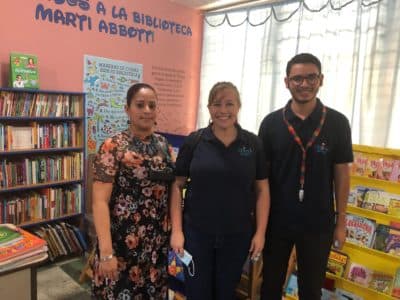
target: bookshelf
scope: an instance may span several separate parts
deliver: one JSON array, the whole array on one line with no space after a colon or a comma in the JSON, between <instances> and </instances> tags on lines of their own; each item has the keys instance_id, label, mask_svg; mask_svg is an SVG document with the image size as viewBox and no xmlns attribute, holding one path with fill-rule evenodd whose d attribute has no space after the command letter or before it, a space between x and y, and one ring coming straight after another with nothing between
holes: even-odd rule
<instances>
[{"instance_id":1,"label":"bookshelf","mask_svg":"<svg viewBox=\"0 0 400 300\"><path fill-rule=\"evenodd\" d=\"M75 219L83 216L85 205L84 193L86 184L86 169L84 163L86 139L85 130L85 93L7 88L0 88L0 223L12 223L22 227L33 226L59 220Z\"/></svg>"},{"instance_id":2,"label":"bookshelf","mask_svg":"<svg viewBox=\"0 0 400 300\"><path fill-rule=\"evenodd\" d=\"M375 243L377 234L376 229L379 224L388 226L392 223L400 224L400 150L357 145L353 145L355 160L352 166L351 183L351 191L346 214L374 221L375 225L373 232L373 241L370 246L363 245L366 241L359 240L356 235L346 239L342 252L348 255L347 264L343 276L338 276L327 272L326 277L334 282L335 288L347 291L365 300L380 299L400 299L391 294L396 274L400 274L400 247L397 248L396 253L388 253L386 248L379 249ZM386 293L371 287L371 284L364 285L349 279L350 268L352 263L365 267L370 276L384 274L393 277L389 291ZM366 197L368 191L382 195L373 197ZM285 299L297 299L297 296L286 295ZM353 229L347 227L347 235L352 236L348 233ZM361 227L370 223L361 223ZM400 234L396 239L400 240ZM384 238L386 244L388 239ZM352 227L351 223L346 224Z\"/></svg>"},{"instance_id":3,"label":"bookshelf","mask_svg":"<svg viewBox=\"0 0 400 300\"><path fill-rule=\"evenodd\" d=\"M396 164L400 164L400 150L357 145L353 145L355 160L352 166L351 183L351 193L347 210L348 214L374 221L376 225L380 224L385 225L389 225L393 222L400 224L400 180L398 177ZM350 266L352 262L363 266L373 273L384 274L395 277L396 272L400 266L400 249L398 254L388 253L385 251L376 249L375 241L371 246L367 246L362 243L357 243L347 239L342 251L350 257L343 277L339 277L332 274L327 274L328 278L335 280L335 287L343 289L362 297L366 300L371 299L399 299L392 296L391 290L393 286L393 280L388 294L372 288L370 284L366 286L353 281L349 280ZM368 192L375 193L374 190L381 192L388 193L391 197L383 196L375 198L365 196ZM376 241L377 232L375 227L374 239ZM389 200L389 198L398 200Z\"/></svg>"}]
</instances>

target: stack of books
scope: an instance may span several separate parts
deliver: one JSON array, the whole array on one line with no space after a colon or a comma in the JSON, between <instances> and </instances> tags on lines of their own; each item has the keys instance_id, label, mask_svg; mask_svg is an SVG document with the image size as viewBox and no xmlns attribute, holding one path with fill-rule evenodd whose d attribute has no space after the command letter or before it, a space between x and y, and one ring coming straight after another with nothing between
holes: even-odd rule
<instances>
[{"instance_id":1,"label":"stack of books","mask_svg":"<svg viewBox=\"0 0 400 300\"><path fill-rule=\"evenodd\" d=\"M2 272L42 261L48 258L46 241L12 224L0 224L0 272Z\"/></svg>"}]
</instances>

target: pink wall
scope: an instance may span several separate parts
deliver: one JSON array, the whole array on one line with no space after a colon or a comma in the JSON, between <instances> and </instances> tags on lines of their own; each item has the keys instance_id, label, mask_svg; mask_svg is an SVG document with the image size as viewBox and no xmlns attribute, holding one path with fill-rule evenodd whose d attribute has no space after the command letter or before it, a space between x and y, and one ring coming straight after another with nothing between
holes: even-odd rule
<instances>
[{"instance_id":1,"label":"pink wall","mask_svg":"<svg viewBox=\"0 0 400 300\"><path fill-rule=\"evenodd\" d=\"M113 59L143 64L144 82L154 83L152 72L153 66L182 70L186 73L181 91L183 95L181 104L163 108L163 116L169 116L159 121L159 130L179 134L186 134L194 129L198 105L202 31L202 16L200 12L170 2L166 0L142 0L138 1L108 0L103 1L83 0L31 0L27 1L1 0L0 21L0 81L2 86L8 86L9 55L12 51L38 55L40 78L40 88L48 90L83 91L83 55L88 54ZM90 31L85 22L82 31L77 27L68 26L35 18L36 8L41 4L46 8L51 8L53 12L57 9L64 13L69 12L90 17L92 26ZM154 31L154 41L148 43L131 38L99 32L98 24L101 19L105 21ZM182 24L191 28L192 36L188 36L152 28L134 22L132 15L134 11L151 16ZM124 8L127 13L127 20L112 17L112 6L118 9ZM90 9L85 11L78 6L69 6L69 2L78 3L82 2L90 3ZM96 13L96 4L102 2L106 9L106 16Z\"/></svg>"}]
</instances>

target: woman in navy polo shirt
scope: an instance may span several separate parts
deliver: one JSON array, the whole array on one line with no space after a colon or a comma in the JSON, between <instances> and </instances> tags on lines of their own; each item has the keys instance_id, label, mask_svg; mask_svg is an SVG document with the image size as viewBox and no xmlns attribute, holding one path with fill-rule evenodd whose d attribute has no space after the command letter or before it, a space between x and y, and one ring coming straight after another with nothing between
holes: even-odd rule
<instances>
[{"instance_id":1,"label":"woman in navy polo shirt","mask_svg":"<svg viewBox=\"0 0 400 300\"><path fill-rule=\"evenodd\" d=\"M230 82L219 82L213 86L209 94L208 107L212 123L207 127L189 135L180 149L176 163L176 179L171 189L171 219L172 223L171 248L182 257L185 250L192 255L192 260L185 272L185 291L188 300L224 300L235 299L235 289L240 279L243 265L248 255L254 260L258 259L263 249L270 203L266 167L261 143L257 136L241 128L237 122L237 116L241 105L239 93L236 87ZM186 195L182 212L182 191L189 177L191 178ZM254 231L254 214L256 219Z\"/></svg>"}]
</instances>

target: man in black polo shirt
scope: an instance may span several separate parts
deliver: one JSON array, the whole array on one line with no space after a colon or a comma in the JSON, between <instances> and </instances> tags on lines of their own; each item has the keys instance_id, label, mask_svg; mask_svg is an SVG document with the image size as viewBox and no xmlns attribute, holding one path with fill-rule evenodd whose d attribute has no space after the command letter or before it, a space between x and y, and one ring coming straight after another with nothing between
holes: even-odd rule
<instances>
[{"instance_id":1,"label":"man in black polo shirt","mask_svg":"<svg viewBox=\"0 0 400 300\"><path fill-rule=\"evenodd\" d=\"M344 115L324 105L316 96L323 81L320 61L313 55L305 53L294 56L287 64L285 83L292 96L286 106L266 116L260 127L259 135L262 140L268 164L271 199L271 208L263 255L264 261L262 294L261 299L280 300L291 250L296 246L298 273L299 295L302 300L320 299L327 261L332 241L339 250L345 241L345 215L349 186L349 165L353 160L350 124Z\"/></svg>"}]
</instances>

